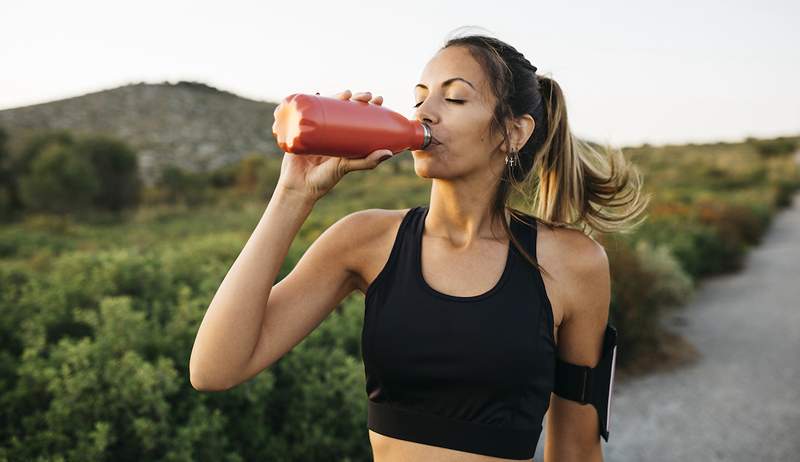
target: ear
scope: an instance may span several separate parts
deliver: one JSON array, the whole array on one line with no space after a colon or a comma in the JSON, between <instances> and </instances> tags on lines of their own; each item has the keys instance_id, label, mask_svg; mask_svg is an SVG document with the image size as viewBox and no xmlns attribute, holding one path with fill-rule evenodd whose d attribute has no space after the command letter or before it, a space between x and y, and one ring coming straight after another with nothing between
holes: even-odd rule
<instances>
[{"instance_id":1,"label":"ear","mask_svg":"<svg viewBox=\"0 0 800 462\"><path fill-rule=\"evenodd\" d=\"M511 123L509 130L511 145L511 150L519 150L525 145L532 134L535 126L535 122L533 118L530 114L524 114L523 116L515 118L512 125Z\"/></svg>"}]
</instances>

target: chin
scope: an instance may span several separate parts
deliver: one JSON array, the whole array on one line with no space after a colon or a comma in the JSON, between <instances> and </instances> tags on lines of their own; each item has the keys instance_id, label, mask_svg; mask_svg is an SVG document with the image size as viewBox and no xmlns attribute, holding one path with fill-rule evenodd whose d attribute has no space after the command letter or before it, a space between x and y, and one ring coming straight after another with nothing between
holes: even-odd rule
<instances>
[{"instance_id":1,"label":"chin","mask_svg":"<svg viewBox=\"0 0 800 462\"><path fill-rule=\"evenodd\" d=\"M415 154L414 159L414 171L418 177L427 178L432 178L431 171L431 165L430 159L424 154L427 158L420 159Z\"/></svg>"},{"instance_id":2,"label":"chin","mask_svg":"<svg viewBox=\"0 0 800 462\"><path fill-rule=\"evenodd\" d=\"M438 159L434 159L427 155L423 155L426 157L420 158L414 157L414 171L418 177L429 179L444 179L448 178L448 170L441 166L442 162L437 162Z\"/></svg>"}]
</instances>

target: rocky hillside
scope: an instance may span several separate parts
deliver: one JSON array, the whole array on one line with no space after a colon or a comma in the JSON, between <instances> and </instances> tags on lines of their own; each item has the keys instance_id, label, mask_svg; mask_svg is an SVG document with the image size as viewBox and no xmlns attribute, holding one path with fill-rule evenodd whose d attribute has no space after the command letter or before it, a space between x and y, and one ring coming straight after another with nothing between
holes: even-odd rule
<instances>
[{"instance_id":1,"label":"rocky hillside","mask_svg":"<svg viewBox=\"0 0 800 462\"><path fill-rule=\"evenodd\" d=\"M15 108L0 110L0 125L7 129L12 138L36 129L67 129L77 134L105 134L119 138L130 144L139 154L139 166L145 183L152 184L164 165L174 164L191 171L203 171L233 162L250 153L281 154L271 132L275 103L250 100L200 83L183 81L174 84L169 82L158 84L138 83L45 103Z\"/></svg>"}]
</instances>

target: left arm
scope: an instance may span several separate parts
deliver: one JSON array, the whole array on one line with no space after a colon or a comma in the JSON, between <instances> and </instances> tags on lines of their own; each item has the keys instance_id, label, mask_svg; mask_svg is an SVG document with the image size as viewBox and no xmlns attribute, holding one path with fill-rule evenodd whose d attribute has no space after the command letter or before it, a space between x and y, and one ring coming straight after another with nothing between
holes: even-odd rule
<instances>
[{"instance_id":1,"label":"left arm","mask_svg":"<svg viewBox=\"0 0 800 462\"><path fill-rule=\"evenodd\" d=\"M609 316L610 296L610 270L607 256L603 247L590 237L573 249L569 274L568 298L565 302L564 315L558 335L557 355L565 361L578 365L596 366L601 359L603 339ZM547 413L544 462L603 462L597 410L590 403L585 405L551 394L550 406Z\"/></svg>"}]
</instances>

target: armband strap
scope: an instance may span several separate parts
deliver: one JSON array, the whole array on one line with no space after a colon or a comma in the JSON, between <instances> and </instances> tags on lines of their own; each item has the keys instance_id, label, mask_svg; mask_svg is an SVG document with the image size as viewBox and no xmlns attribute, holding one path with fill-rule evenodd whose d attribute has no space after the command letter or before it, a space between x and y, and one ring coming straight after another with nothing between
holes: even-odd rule
<instances>
[{"instance_id":1,"label":"armband strap","mask_svg":"<svg viewBox=\"0 0 800 462\"><path fill-rule=\"evenodd\" d=\"M597 409L600 434L607 443L609 435L612 396L617 347L617 333L615 328L609 324L607 324L603 342L601 359L594 368L569 363L557 357L556 360L554 393L563 398L583 404L591 404Z\"/></svg>"}]
</instances>

